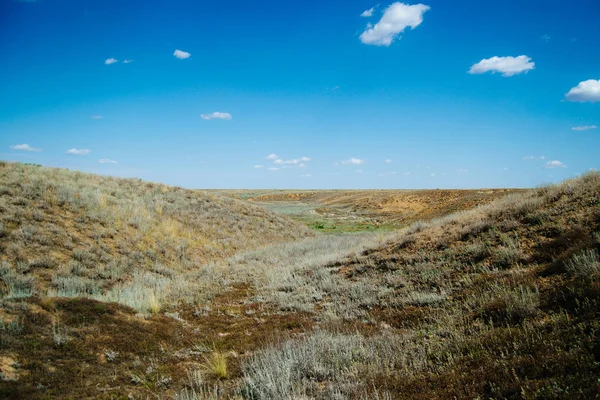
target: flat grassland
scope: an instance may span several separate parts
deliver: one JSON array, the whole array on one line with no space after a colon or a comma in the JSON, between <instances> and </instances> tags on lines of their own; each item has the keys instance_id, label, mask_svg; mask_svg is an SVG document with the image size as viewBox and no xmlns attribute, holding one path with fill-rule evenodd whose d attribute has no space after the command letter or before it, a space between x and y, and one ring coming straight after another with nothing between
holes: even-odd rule
<instances>
[{"instance_id":1,"label":"flat grassland","mask_svg":"<svg viewBox=\"0 0 600 400\"><path fill-rule=\"evenodd\" d=\"M254 190L250 191L236 190L221 191L221 193L229 196L247 200L276 213L283 214L316 230L329 233L371 231L390 231L405 227L416 221L428 220L475 207L511 193L520 192L515 189L480 189L476 190L300 190Z\"/></svg>"},{"instance_id":2,"label":"flat grassland","mask_svg":"<svg viewBox=\"0 0 600 400\"><path fill-rule=\"evenodd\" d=\"M73 398L198 399L594 398L600 391L600 174L594 172L558 185L528 190L420 191L193 191L132 179L120 179L0 161L0 398L23 399Z\"/></svg>"}]
</instances>

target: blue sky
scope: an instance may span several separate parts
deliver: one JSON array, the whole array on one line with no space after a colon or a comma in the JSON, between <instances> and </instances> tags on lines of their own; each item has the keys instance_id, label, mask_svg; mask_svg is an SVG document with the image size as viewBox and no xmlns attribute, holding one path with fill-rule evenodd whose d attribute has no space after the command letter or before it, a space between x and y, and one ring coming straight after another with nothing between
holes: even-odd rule
<instances>
[{"instance_id":1,"label":"blue sky","mask_svg":"<svg viewBox=\"0 0 600 400\"><path fill-rule=\"evenodd\" d=\"M426 0L419 2L331 1L180 1L0 0L0 159L35 163L111 175L143 178L191 188L431 188L530 187L571 177L600 166L600 4L597 0L547 1Z\"/></svg>"}]
</instances>

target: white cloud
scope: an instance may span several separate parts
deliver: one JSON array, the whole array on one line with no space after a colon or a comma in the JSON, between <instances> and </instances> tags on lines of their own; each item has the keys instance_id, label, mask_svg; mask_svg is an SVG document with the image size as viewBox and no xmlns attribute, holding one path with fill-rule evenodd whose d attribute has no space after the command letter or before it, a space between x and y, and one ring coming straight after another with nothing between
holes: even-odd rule
<instances>
[{"instance_id":1,"label":"white cloud","mask_svg":"<svg viewBox=\"0 0 600 400\"><path fill-rule=\"evenodd\" d=\"M303 164L303 162L310 161L310 158L306 157L302 157L301 159L283 160L278 158L274 160L275 165L276 164L283 165L294 165Z\"/></svg>"},{"instance_id":2,"label":"white cloud","mask_svg":"<svg viewBox=\"0 0 600 400\"><path fill-rule=\"evenodd\" d=\"M551 36L547 34L542 35L541 37L545 42L549 42L551 38Z\"/></svg>"},{"instance_id":3,"label":"white cloud","mask_svg":"<svg viewBox=\"0 0 600 400\"><path fill-rule=\"evenodd\" d=\"M524 55L516 57L499 57L495 56L491 58L482 60L478 63L474 64L469 71L470 74L482 74L488 72L496 73L497 72L502 73L503 77L508 77L535 69L535 63L531 62L531 58Z\"/></svg>"},{"instance_id":4,"label":"white cloud","mask_svg":"<svg viewBox=\"0 0 600 400\"><path fill-rule=\"evenodd\" d=\"M374 7L370 8L371 9L366 10L360 14L360 16L365 17L370 17L372 16L375 9Z\"/></svg>"},{"instance_id":5,"label":"white cloud","mask_svg":"<svg viewBox=\"0 0 600 400\"><path fill-rule=\"evenodd\" d=\"M312 177L312 174L304 174L299 176L302 178Z\"/></svg>"},{"instance_id":6,"label":"white cloud","mask_svg":"<svg viewBox=\"0 0 600 400\"><path fill-rule=\"evenodd\" d=\"M118 62L119 61L114 58L110 58L105 60L105 65L110 65Z\"/></svg>"},{"instance_id":7,"label":"white cloud","mask_svg":"<svg viewBox=\"0 0 600 400\"><path fill-rule=\"evenodd\" d=\"M379 176L383 177L384 176L393 176L397 174L397 172L388 172L384 173L380 173Z\"/></svg>"},{"instance_id":8,"label":"white cloud","mask_svg":"<svg viewBox=\"0 0 600 400\"><path fill-rule=\"evenodd\" d=\"M357 165L364 164L365 162L365 160L356 158L351 158L349 159L341 162L341 163L346 165L348 164Z\"/></svg>"},{"instance_id":9,"label":"white cloud","mask_svg":"<svg viewBox=\"0 0 600 400\"><path fill-rule=\"evenodd\" d=\"M111 159L103 158L104 159L99 159L98 162L102 164L117 164L117 161Z\"/></svg>"},{"instance_id":10,"label":"white cloud","mask_svg":"<svg viewBox=\"0 0 600 400\"><path fill-rule=\"evenodd\" d=\"M468 172L468 169L459 169L458 172L460 173L464 173Z\"/></svg>"},{"instance_id":11,"label":"white cloud","mask_svg":"<svg viewBox=\"0 0 600 400\"><path fill-rule=\"evenodd\" d=\"M133 60L127 60L127 59L122 62L126 64L133 62Z\"/></svg>"},{"instance_id":12,"label":"white cloud","mask_svg":"<svg viewBox=\"0 0 600 400\"><path fill-rule=\"evenodd\" d=\"M435 173L430 173L432 174L429 176L434 177L437 175Z\"/></svg>"},{"instance_id":13,"label":"white cloud","mask_svg":"<svg viewBox=\"0 0 600 400\"><path fill-rule=\"evenodd\" d=\"M266 169L272 171L276 171L280 170L280 168L274 167L269 167Z\"/></svg>"},{"instance_id":14,"label":"white cloud","mask_svg":"<svg viewBox=\"0 0 600 400\"><path fill-rule=\"evenodd\" d=\"M573 88L565 95L568 100L574 102L600 102L600 80L595 80L591 79L586 81L580 82L577 86Z\"/></svg>"},{"instance_id":15,"label":"white cloud","mask_svg":"<svg viewBox=\"0 0 600 400\"><path fill-rule=\"evenodd\" d=\"M362 173L364 171L362 169L358 169L354 172L358 173Z\"/></svg>"},{"instance_id":16,"label":"white cloud","mask_svg":"<svg viewBox=\"0 0 600 400\"><path fill-rule=\"evenodd\" d=\"M562 168L566 168L566 165L562 163L563 162L556 160L552 160L554 161L548 161L544 167L545 168L555 168L559 167Z\"/></svg>"},{"instance_id":17,"label":"white cloud","mask_svg":"<svg viewBox=\"0 0 600 400\"><path fill-rule=\"evenodd\" d=\"M40 152L43 150L40 148L34 148L27 144L17 144L19 145L9 146L14 150L26 151L35 152Z\"/></svg>"},{"instance_id":18,"label":"white cloud","mask_svg":"<svg viewBox=\"0 0 600 400\"><path fill-rule=\"evenodd\" d=\"M591 130L599 128L598 127L594 125L589 125L591 126L579 126L571 128L571 130L578 131L584 131Z\"/></svg>"},{"instance_id":19,"label":"white cloud","mask_svg":"<svg viewBox=\"0 0 600 400\"><path fill-rule=\"evenodd\" d=\"M306 166L306 164L302 163L297 166L300 168L305 168Z\"/></svg>"},{"instance_id":20,"label":"white cloud","mask_svg":"<svg viewBox=\"0 0 600 400\"><path fill-rule=\"evenodd\" d=\"M534 156L527 156L523 157L523 160L537 160L537 159L541 160L545 160L546 157L544 156L538 156L540 157Z\"/></svg>"},{"instance_id":21,"label":"white cloud","mask_svg":"<svg viewBox=\"0 0 600 400\"><path fill-rule=\"evenodd\" d=\"M201 118L205 120L219 119L224 120L231 120L233 116L229 113L225 112L217 112L219 111L208 114L201 114Z\"/></svg>"},{"instance_id":22,"label":"white cloud","mask_svg":"<svg viewBox=\"0 0 600 400\"><path fill-rule=\"evenodd\" d=\"M96 119L94 120L102 119L103 117L99 115L98 115L91 116L91 119Z\"/></svg>"},{"instance_id":23,"label":"white cloud","mask_svg":"<svg viewBox=\"0 0 600 400\"><path fill-rule=\"evenodd\" d=\"M66 151L66 154L77 155L86 155L90 153L92 151L88 149L79 149L73 148Z\"/></svg>"},{"instance_id":24,"label":"white cloud","mask_svg":"<svg viewBox=\"0 0 600 400\"><path fill-rule=\"evenodd\" d=\"M404 176L408 176L411 175L411 172L406 172L405 171Z\"/></svg>"},{"instance_id":25,"label":"white cloud","mask_svg":"<svg viewBox=\"0 0 600 400\"><path fill-rule=\"evenodd\" d=\"M265 166L261 165L254 165L254 168L257 169L261 169Z\"/></svg>"},{"instance_id":26,"label":"white cloud","mask_svg":"<svg viewBox=\"0 0 600 400\"><path fill-rule=\"evenodd\" d=\"M192 55L188 52L182 51L183 50L176 49L172 55L181 60L189 58Z\"/></svg>"},{"instance_id":27,"label":"white cloud","mask_svg":"<svg viewBox=\"0 0 600 400\"><path fill-rule=\"evenodd\" d=\"M388 164L392 163L392 160L390 159L386 159L384 162Z\"/></svg>"},{"instance_id":28,"label":"white cloud","mask_svg":"<svg viewBox=\"0 0 600 400\"><path fill-rule=\"evenodd\" d=\"M280 158L276 155L277 154L272 153L270 154L264 159L269 160L276 160Z\"/></svg>"},{"instance_id":29,"label":"white cloud","mask_svg":"<svg viewBox=\"0 0 600 400\"><path fill-rule=\"evenodd\" d=\"M374 26L368 25L366 30L360 36L361 43L380 46L389 46L399 34L400 34L408 27L413 29L420 25L423 21L423 14L431 8L422 4L410 5L399 2L395 2L386 9L381 19Z\"/></svg>"}]
</instances>

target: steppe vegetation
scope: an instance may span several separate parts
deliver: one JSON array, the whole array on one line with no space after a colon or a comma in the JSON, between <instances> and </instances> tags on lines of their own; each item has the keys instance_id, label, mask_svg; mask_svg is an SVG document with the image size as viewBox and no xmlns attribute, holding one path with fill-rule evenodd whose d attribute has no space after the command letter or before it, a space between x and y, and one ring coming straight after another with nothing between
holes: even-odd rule
<instances>
[{"instance_id":1,"label":"steppe vegetation","mask_svg":"<svg viewBox=\"0 0 600 400\"><path fill-rule=\"evenodd\" d=\"M594 398L600 391L600 254L600 174L593 173L553 186L517 192L436 218L417 222L392 232L325 235L246 202L211 192L192 191L139 181L100 177L76 172L5 163L0 165L1 308L0 313L0 398L86 398L269 399Z\"/></svg>"}]
</instances>

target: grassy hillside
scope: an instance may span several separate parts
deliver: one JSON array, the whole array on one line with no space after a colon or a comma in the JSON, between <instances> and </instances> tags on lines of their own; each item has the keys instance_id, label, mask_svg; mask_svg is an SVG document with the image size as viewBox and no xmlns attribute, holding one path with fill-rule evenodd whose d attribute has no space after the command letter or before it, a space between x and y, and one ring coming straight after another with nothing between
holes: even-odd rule
<instances>
[{"instance_id":1,"label":"grassy hillside","mask_svg":"<svg viewBox=\"0 0 600 400\"><path fill-rule=\"evenodd\" d=\"M142 311L161 307L162 303L186 299L192 301L215 287L203 289L201 280L196 277L200 266L232 255L239 251L257 248L268 244L298 239L312 235L306 228L262 209L227 197L130 179L120 179L14 163L0 163L0 259L3 282L0 293L9 298L25 297L34 294L61 297L92 297L124 303Z\"/></svg>"},{"instance_id":2,"label":"grassy hillside","mask_svg":"<svg viewBox=\"0 0 600 400\"><path fill-rule=\"evenodd\" d=\"M594 173L554 186L515 193L480 206L384 234L314 235L303 226L233 199L133 180L123 180L15 164L0 165L0 206L2 222L0 283L0 398L30 398L290 399L594 398L600 391L600 174Z\"/></svg>"},{"instance_id":3,"label":"grassy hillside","mask_svg":"<svg viewBox=\"0 0 600 400\"><path fill-rule=\"evenodd\" d=\"M388 239L386 243L349 258L317 268L291 265L270 278L271 285L261 285L262 292L282 310L303 308L318 315L332 317L335 328L322 330L302 338L282 342L253 357L244 367L245 388L256 398L421 398L595 398L600 391L600 257L600 174L594 173L559 185L511 195L493 203L426 223L418 223Z\"/></svg>"}]
</instances>

